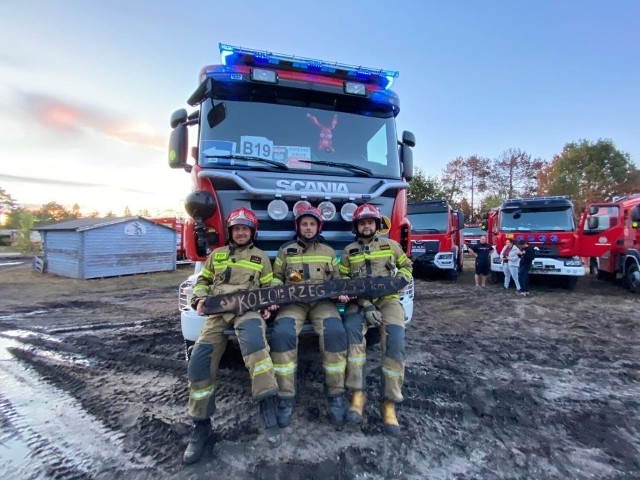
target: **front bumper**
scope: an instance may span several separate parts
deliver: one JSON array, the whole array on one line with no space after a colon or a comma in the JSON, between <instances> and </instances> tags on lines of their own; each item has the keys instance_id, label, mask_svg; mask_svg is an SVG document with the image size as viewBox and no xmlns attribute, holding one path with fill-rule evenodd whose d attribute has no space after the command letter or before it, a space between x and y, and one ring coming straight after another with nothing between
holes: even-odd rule
<instances>
[{"instance_id":1,"label":"front bumper","mask_svg":"<svg viewBox=\"0 0 640 480\"><path fill-rule=\"evenodd\" d=\"M579 257L565 258L560 259L543 257L539 257L534 259L532 266L528 273L531 275L546 275L573 276L577 277L585 275L585 270ZM491 271L503 273L503 265L499 255L493 254L491 260Z\"/></svg>"}]
</instances>

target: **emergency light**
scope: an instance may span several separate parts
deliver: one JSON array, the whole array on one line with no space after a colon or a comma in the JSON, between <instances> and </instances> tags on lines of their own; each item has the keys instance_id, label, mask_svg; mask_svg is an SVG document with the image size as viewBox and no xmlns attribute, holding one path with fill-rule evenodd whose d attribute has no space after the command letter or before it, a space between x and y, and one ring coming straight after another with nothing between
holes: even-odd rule
<instances>
[{"instance_id":1,"label":"emergency light","mask_svg":"<svg viewBox=\"0 0 640 480\"><path fill-rule=\"evenodd\" d=\"M222 65L229 66L237 65L260 66L273 66L283 70L297 70L330 75L343 78L344 80L355 81L353 86L347 88L357 88L355 84L360 83L376 84L385 89L389 89L394 79L399 76L399 71L369 68L338 63L327 62L322 60L299 57L233 46L219 43ZM350 92L346 93L361 94L356 91Z\"/></svg>"}]
</instances>

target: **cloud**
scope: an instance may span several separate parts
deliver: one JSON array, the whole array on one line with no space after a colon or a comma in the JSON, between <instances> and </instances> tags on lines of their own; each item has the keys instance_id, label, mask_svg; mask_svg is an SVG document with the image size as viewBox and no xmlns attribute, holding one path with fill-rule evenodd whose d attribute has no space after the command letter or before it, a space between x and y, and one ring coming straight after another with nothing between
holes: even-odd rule
<instances>
[{"instance_id":1,"label":"cloud","mask_svg":"<svg viewBox=\"0 0 640 480\"><path fill-rule=\"evenodd\" d=\"M49 186L74 187L95 188L115 188L124 192L143 194L157 193L148 191L127 188L121 186L96 183L72 181L66 180L48 179L36 177L19 176L3 174L0 174L0 181L11 183L17 182L22 183Z\"/></svg>"},{"instance_id":2,"label":"cloud","mask_svg":"<svg viewBox=\"0 0 640 480\"><path fill-rule=\"evenodd\" d=\"M139 120L121 117L112 112L105 111L93 106L68 101L49 95L20 92L25 110L29 119L55 134L79 135L91 131L121 142L139 145L161 151L165 151L167 141L165 132L158 132L152 125Z\"/></svg>"}]
</instances>

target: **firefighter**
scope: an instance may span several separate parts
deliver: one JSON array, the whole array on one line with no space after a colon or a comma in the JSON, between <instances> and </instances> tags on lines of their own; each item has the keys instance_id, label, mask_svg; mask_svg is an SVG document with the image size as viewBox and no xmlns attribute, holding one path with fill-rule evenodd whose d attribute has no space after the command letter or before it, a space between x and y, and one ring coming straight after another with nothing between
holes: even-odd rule
<instances>
[{"instance_id":1,"label":"firefighter","mask_svg":"<svg viewBox=\"0 0 640 480\"><path fill-rule=\"evenodd\" d=\"M333 300L322 300L311 303L302 303L287 305L278 310L270 340L272 357L279 389L277 416L279 426L283 428L291 423L293 403L296 392L295 387L295 379L297 363L298 336L305 321L308 317L319 337L319 341L326 381L326 391L329 398L329 415L331 423L338 426L344 424L346 411L346 401L344 383L346 364L347 339L341 317ZM325 244L321 234L323 221L320 212L305 201L300 208L294 210L296 234L293 240L281 246L274 262L274 275L273 284L317 283L340 278L336 253L331 247Z\"/></svg>"},{"instance_id":2,"label":"firefighter","mask_svg":"<svg viewBox=\"0 0 640 480\"><path fill-rule=\"evenodd\" d=\"M189 396L188 412L194 423L188 446L183 457L184 463L195 463L200 457L211 431L211 418L216 410L215 399L215 380L221 358L226 348L227 338L223 332L231 325L235 330L244 362L251 377L252 395L259 403L260 412L265 424L267 441L272 446L277 446L281 441L275 413L277 402L277 382L265 335L265 320L270 315L269 311L257 312L250 311L240 316L230 312L208 316L193 350L188 364ZM226 221L229 237L228 245L213 250L204 264L194 287L191 305L200 315L204 315L204 301L207 295L217 295L269 286L273 277L271 263L266 253L253 245L258 231L258 221L254 213L246 208L238 208L230 213Z\"/></svg>"},{"instance_id":3,"label":"firefighter","mask_svg":"<svg viewBox=\"0 0 640 480\"><path fill-rule=\"evenodd\" d=\"M365 335L369 327L379 327L381 336L383 393L384 397L381 406L381 413L384 429L388 434L397 435L401 432L394 406L403 400L402 389L405 364L405 328L404 321L405 313L397 293L378 298L360 297L349 302L345 311L345 325L348 341L348 353L346 385L351 394L350 405L345 418L350 423L360 423L363 419L366 397L364 386L363 372L366 359L366 342ZM382 220L380 213L376 207L365 203L354 211L352 222L356 237L354 242L346 246L342 254L339 268L342 275L351 278L383 276L401 276L410 281L412 280L412 264L396 241L379 236ZM341 302L346 299L340 296Z\"/></svg>"}]
</instances>

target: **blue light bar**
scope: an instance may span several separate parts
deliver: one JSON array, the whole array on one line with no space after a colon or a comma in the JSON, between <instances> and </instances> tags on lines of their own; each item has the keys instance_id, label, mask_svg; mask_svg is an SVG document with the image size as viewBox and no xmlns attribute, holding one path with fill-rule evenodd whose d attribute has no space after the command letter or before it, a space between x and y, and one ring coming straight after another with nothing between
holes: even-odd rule
<instances>
[{"instance_id":1,"label":"blue light bar","mask_svg":"<svg viewBox=\"0 0 640 480\"><path fill-rule=\"evenodd\" d=\"M222 63L226 66L239 65L257 66L268 64L284 70L299 70L323 74L360 82L376 84L385 89L389 89L394 79L400 75L398 71L375 69L338 63L328 62L321 60L274 53L270 52L233 46L219 43Z\"/></svg>"}]
</instances>

